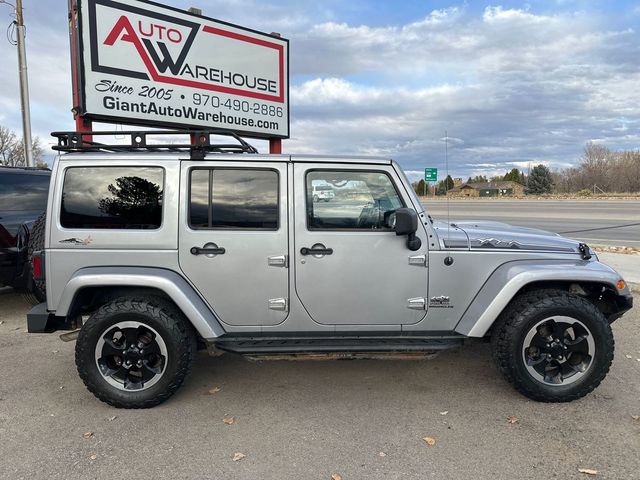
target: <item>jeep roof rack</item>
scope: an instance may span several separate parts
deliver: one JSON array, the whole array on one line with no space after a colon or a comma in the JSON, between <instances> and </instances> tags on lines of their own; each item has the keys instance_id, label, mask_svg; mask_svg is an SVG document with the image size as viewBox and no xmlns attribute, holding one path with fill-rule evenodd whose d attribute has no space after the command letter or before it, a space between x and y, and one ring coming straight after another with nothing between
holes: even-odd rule
<instances>
[{"instance_id":1,"label":"jeep roof rack","mask_svg":"<svg viewBox=\"0 0 640 480\"><path fill-rule=\"evenodd\" d=\"M52 132L52 136L57 138L59 144L52 146L53 150L64 152L126 152L144 150L149 151L180 152L189 151L192 159L203 159L206 153L258 153L258 150L235 133L211 129L203 129L201 130L151 130L129 131L105 131L83 132L72 131ZM189 135L190 143L151 143L147 141L149 136L174 136L177 135ZM104 136L123 136L129 140L125 143L111 144L85 140L87 136L97 137ZM238 143L223 144L223 143L211 143L211 135L229 136L234 138Z\"/></svg>"}]
</instances>

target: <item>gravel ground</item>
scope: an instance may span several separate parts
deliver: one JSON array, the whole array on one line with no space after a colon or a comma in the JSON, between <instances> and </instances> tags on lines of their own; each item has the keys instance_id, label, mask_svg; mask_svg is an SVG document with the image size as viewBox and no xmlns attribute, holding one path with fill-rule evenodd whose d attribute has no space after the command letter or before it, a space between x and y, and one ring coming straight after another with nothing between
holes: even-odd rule
<instances>
[{"instance_id":1,"label":"gravel ground","mask_svg":"<svg viewBox=\"0 0 640 480\"><path fill-rule=\"evenodd\" d=\"M252 362L229 354L215 359L201 354L185 386L164 405L145 411L118 410L101 403L86 390L76 374L73 357L74 343L62 343L56 335L25 334L26 300L7 290L0 292L0 458L0 478L95 478L326 479L337 473L344 479L565 479L595 478L578 472L579 468L596 469L596 479L640 479L640 421L631 417L640 413L640 312L637 308L614 324L617 347L616 358L607 379L593 394L570 404L540 404L524 398L503 381L492 364L488 344L470 344L427 361ZM247 455L241 461L232 461L235 451ZM434 437L436 444L429 447L421 438ZM226 414L235 417L231 426L222 421ZM516 424L507 422L510 415L518 418ZM209 393L216 386L221 391Z\"/></svg>"}]
</instances>

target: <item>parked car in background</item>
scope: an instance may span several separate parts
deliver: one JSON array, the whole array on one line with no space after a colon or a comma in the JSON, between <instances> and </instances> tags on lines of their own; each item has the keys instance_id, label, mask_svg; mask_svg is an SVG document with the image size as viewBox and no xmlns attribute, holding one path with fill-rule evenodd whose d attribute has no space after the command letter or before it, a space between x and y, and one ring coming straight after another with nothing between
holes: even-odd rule
<instances>
[{"instance_id":1,"label":"parked car in background","mask_svg":"<svg viewBox=\"0 0 640 480\"><path fill-rule=\"evenodd\" d=\"M29 261L29 240L35 221L45 212L51 171L42 169L11 167L0 167L0 286L10 286L20 290L28 290L32 285L31 271Z\"/></svg>"},{"instance_id":2,"label":"parked car in background","mask_svg":"<svg viewBox=\"0 0 640 480\"><path fill-rule=\"evenodd\" d=\"M312 187L313 191L313 202L317 202L321 200L328 202L335 197L334 189L329 185L315 185Z\"/></svg>"}]
</instances>

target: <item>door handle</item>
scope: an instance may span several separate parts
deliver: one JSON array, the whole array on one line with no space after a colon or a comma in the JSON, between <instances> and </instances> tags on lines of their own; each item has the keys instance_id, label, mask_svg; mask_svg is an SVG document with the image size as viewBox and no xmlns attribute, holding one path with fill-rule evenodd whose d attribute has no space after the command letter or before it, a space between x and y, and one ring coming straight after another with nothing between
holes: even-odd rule
<instances>
[{"instance_id":1,"label":"door handle","mask_svg":"<svg viewBox=\"0 0 640 480\"><path fill-rule=\"evenodd\" d=\"M218 255L223 254L227 251L222 247L212 247L202 248L193 246L190 250L190 253L194 255L202 255L200 254L209 255Z\"/></svg>"},{"instance_id":2,"label":"door handle","mask_svg":"<svg viewBox=\"0 0 640 480\"><path fill-rule=\"evenodd\" d=\"M285 311L287 310L287 300L284 298L277 298L273 299L269 299L268 302L269 307L268 308L272 310Z\"/></svg>"},{"instance_id":3,"label":"door handle","mask_svg":"<svg viewBox=\"0 0 640 480\"><path fill-rule=\"evenodd\" d=\"M315 246L310 248L306 247L302 247L300 251L301 255L330 255L334 252L332 248L319 247L315 247Z\"/></svg>"},{"instance_id":4,"label":"door handle","mask_svg":"<svg viewBox=\"0 0 640 480\"><path fill-rule=\"evenodd\" d=\"M287 268L288 266L288 255L279 255L275 256L269 256L268 259L268 265L270 266Z\"/></svg>"},{"instance_id":5,"label":"door handle","mask_svg":"<svg viewBox=\"0 0 640 480\"><path fill-rule=\"evenodd\" d=\"M419 298L411 298L407 299L407 308L417 310L426 310L426 299L422 297L417 297Z\"/></svg>"}]
</instances>

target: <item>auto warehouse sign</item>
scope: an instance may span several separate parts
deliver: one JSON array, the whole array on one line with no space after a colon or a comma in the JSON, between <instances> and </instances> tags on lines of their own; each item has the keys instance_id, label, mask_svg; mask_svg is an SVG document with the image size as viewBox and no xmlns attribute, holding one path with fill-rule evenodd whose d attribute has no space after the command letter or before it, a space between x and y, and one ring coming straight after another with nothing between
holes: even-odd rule
<instances>
[{"instance_id":1,"label":"auto warehouse sign","mask_svg":"<svg viewBox=\"0 0 640 480\"><path fill-rule=\"evenodd\" d=\"M80 115L96 120L149 125L219 128L259 138L287 138L289 133L288 90L288 40L279 37L255 31L146 1L134 0L76 0L79 45L75 45L78 57L80 85L79 99Z\"/></svg>"}]
</instances>

